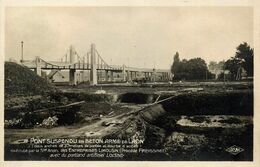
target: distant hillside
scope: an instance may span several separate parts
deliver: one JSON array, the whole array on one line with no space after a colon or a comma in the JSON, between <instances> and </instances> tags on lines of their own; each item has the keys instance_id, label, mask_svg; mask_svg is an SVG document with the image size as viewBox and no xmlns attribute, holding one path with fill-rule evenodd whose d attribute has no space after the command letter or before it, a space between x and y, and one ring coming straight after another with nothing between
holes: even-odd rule
<instances>
[{"instance_id":1,"label":"distant hillside","mask_svg":"<svg viewBox=\"0 0 260 167\"><path fill-rule=\"evenodd\" d=\"M4 84L5 92L5 96L20 95L41 95L52 92L57 91L57 89L51 84L44 79L38 76L32 71L28 68L18 64L11 62L5 62L5 86Z\"/></svg>"}]
</instances>

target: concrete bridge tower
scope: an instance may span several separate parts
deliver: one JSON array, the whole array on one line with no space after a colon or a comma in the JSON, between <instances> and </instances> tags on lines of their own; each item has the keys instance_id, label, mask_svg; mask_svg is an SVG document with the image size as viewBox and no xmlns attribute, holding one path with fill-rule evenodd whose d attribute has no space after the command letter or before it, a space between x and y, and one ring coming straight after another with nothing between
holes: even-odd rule
<instances>
[{"instance_id":1,"label":"concrete bridge tower","mask_svg":"<svg viewBox=\"0 0 260 167\"><path fill-rule=\"evenodd\" d=\"M73 46L71 44L69 52L70 56L70 63L72 64L76 63L77 59L76 61L76 52Z\"/></svg>"},{"instance_id":2,"label":"concrete bridge tower","mask_svg":"<svg viewBox=\"0 0 260 167\"><path fill-rule=\"evenodd\" d=\"M90 78L90 85L97 85L97 68L96 61L95 48L95 44L91 44L91 63Z\"/></svg>"},{"instance_id":3,"label":"concrete bridge tower","mask_svg":"<svg viewBox=\"0 0 260 167\"><path fill-rule=\"evenodd\" d=\"M126 66L124 64L122 68L123 68L122 75L123 73L123 82L126 82L126 78L127 80L126 75Z\"/></svg>"},{"instance_id":4,"label":"concrete bridge tower","mask_svg":"<svg viewBox=\"0 0 260 167\"><path fill-rule=\"evenodd\" d=\"M76 79L76 69L70 69L69 72L69 81L70 85L75 85L77 84ZM70 62L71 64L75 64L76 62L76 52L73 46L70 46L69 55L70 53Z\"/></svg>"},{"instance_id":5,"label":"concrete bridge tower","mask_svg":"<svg viewBox=\"0 0 260 167\"><path fill-rule=\"evenodd\" d=\"M36 67L35 71L36 69L36 74L40 76L41 76L41 59L38 57L36 57Z\"/></svg>"}]
</instances>

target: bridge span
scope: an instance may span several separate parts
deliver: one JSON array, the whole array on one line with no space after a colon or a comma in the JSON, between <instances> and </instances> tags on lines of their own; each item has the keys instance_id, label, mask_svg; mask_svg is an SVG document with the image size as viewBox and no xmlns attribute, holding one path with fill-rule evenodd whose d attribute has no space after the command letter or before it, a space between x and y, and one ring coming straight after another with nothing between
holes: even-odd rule
<instances>
[{"instance_id":1,"label":"bridge span","mask_svg":"<svg viewBox=\"0 0 260 167\"><path fill-rule=\"evenodd\" d=\"M125 65L120 66L112 65L108 65L104 60L96 49L94 44L91 44L90 51L85 55L81 57L77 54L76 50L71 46L69 50L69 57L66 53L65 57L65 61L61 60L60 62L56 61L47 61L37 56L34 60L25 60L24 61L22 57L21 63L25 66L36 71L37 75L41 76L41 70L69 70L69 85L77 85L76 78L76 71L79 70L84 70L82 71L89 70L90 72L90 85L98 85L99 71L105 71L105 80L108 81L109 75L112 82L113 80L113 73L121 73L123 77L123 81L126 82L138 79L137 73L142 74L142 78L146 80L153 81L157 81L157 76L159 75L161 81L170 81L170 70L161 69L139 68L125 66Z\"/></svg>"}]
</instances>

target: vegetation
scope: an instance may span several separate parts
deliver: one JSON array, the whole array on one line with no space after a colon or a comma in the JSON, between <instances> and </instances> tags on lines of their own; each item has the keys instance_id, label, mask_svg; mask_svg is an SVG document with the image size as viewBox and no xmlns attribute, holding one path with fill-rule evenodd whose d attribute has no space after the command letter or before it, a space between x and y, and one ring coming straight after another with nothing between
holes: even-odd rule
<instances>
[{"instance_id":1,"label":"vegetation","mask_svg":"<svg viewBox=\"0 0 260 167\"><path fill-rule=\"evenodd\" d=\"M203 80L207 79L212 78L212 74L208 70L206 62L203 59L199 58L195 58L188 60L184 59L181 61L180 62L179 53L177 52L174 57L174 61L171 68L171 71L174 75L173 79L176 80Z\"/></svg>"},{"instance_id":2,"label":"vegetation","mask_svg":"<svg viewBox=\"0 0 260 167\"><path fill-rule=\"evenodd\" d=\"M6 96L25 95L43 95L48 93L55 92L57 91L55 87L46 81L45 79L38 76L32 71L28 68L12 62L5 62L5 94Z\"/></svg>"},{"instance_id":3,"label":"vegetation","mask_svg":"<svg viewBox=\"0 0 260 167\"><path fill-rule=\"evenodd\" d=\"M237 76L242 73L242 68L244 69L248 77L252 77L253 75L253 59L254 55L253 50L246 42L244 42L237 47L237 51L236 52L235 57L231 57L230 59L226 61L224 66L225 70L229 70L231 74L231 79L234 80L236 79L237 80L241 78Z\"/></svg>"},{"instance_id":4,"label":"vegetation","mask_svg":"<svg viewBox=\"0 0 260 167\"><path fill-rule=\"evenodd\" d=\"M227 80L227 77L232 80L239 80L242 78L242 74L244 74L244 76L251 77L253 76L253 58L254 56L253 49L245 42L241 44L236 48L237 50L234 57L232 57L226 61L221 61L217 63L218 62L211 61L209 64L209 70L206 63L203 59L199 58L195 58L188 60L185 59L181 60L178 51L174 56L174 60L171 69L172 74L174 75L173 80L198 80L213 79L214 77L213 73L219 76L215 76L215 78L222 79L224 78L224 70L228 71L230 73L226 78Z\"/></svg>"}]
</instances>

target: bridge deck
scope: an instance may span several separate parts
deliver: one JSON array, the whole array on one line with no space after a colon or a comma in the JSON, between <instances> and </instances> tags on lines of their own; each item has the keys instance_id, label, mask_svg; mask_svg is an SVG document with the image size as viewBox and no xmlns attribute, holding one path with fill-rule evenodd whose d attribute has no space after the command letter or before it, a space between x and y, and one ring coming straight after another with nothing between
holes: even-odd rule
<instances>
[{"instance_id":1,"label":"bridge deck","mask_svg":"<svg viewBox=\"0 0 260 167\"><path fill-rule=\"evenodd\" d=\"M71 69L80 70L91 70L91 64L87 63L79 63L71 64L71 63L51 61L45 62L42 61L38 63L38 67L39 65L41 69L50 70L54 69L59 70L67 70ZM125 67L125 71L136 72L150 72L148 73L156 72L163 73L167 73L171 72L169 70L161 69L155 69L155 72L153 69L145 68L127 67ZM105 66L101 64L97 64L96 66L97 70L107 70L116 72L120 72L124 71L123 66L114 65L110 65L110 67ZM24 61L21 63L29 68L34 69L37 67L37 66L35 61Z\"/></svg>"}]
</instances>

